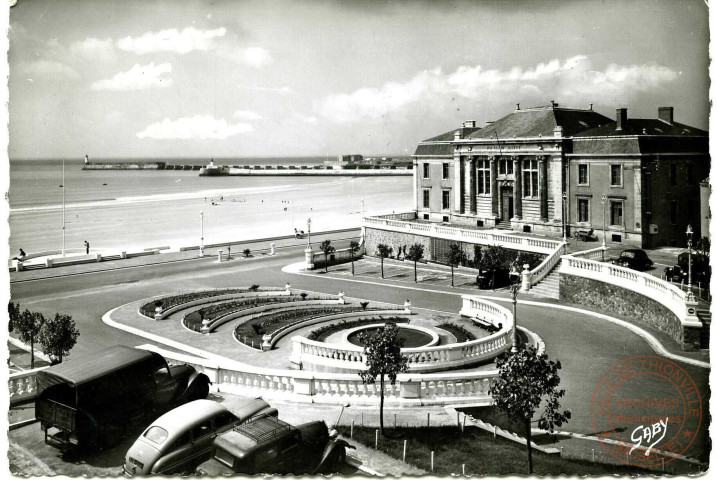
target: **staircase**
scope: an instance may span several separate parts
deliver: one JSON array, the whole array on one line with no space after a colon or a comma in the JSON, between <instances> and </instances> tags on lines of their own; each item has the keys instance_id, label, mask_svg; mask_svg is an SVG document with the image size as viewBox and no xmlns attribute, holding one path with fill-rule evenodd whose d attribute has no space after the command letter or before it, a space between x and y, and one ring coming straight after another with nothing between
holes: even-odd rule
<instances>
[{"instance_id":1,"label":"staircase","mask_svg":"<svg viewBox=\"0 0 717 480\"><path fill-rule=\"evenodd\" d=\"M703 326L700 332L700 350L709 350L710 331L711 319L711 314L709 310L709 305L704 307L698 307L697 312L697 316L700 320L702 322Z\"/></svg>"},{"instance_id":2,"label":"staircase","mask_svg":"<svg viewBox=\"0 0 717 480\"><path fill-rule=\"evenodd\" d=\"M529 291L531 294L542 297L555 299L559 299L559 274L558 272L560 264L559 261L546 277L537 284L531 287Z\"/></svg>"},{"instance_id":3,"label":"staircase","mask_svg":"<svg viewBox=\"0 0 717 480\"><path fill-rule=\"evenodd\" d=\"M512 231L512 228L510 222L507 222L497 221L494 228L500 230Z\"/></svg>"}]
</instances>

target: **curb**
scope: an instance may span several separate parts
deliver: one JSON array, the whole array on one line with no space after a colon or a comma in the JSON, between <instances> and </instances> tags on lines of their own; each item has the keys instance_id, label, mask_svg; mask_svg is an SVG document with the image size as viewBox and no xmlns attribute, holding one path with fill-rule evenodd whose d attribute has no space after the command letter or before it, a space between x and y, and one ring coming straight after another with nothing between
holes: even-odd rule
<instances>
[{"instance_id":1,"label":"curb","mask_svg":"<svg viewBox=\"0 0 717 480\"><path fill-rule=\"evenodd\" d=\"M30 353L31 349L30 347L20 340L14 337L8 336L8 342L21 349L29 353ZM48 363L51 363L51 359L43 352L35 348L34 351L34 355L39 358Z\"/></svg>"}]
</instances>

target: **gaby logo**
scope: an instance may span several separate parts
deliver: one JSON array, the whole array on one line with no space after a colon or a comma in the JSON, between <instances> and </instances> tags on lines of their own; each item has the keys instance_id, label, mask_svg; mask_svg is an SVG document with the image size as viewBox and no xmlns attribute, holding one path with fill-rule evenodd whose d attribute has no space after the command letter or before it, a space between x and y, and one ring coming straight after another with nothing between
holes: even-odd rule
<instances>
[{"instance_id":1,"label":"gaby logo","mask_svg":"<svg viewBox=\"0 0 717 480\"><path fill-rule=\"evenodd\" d=\"M660 420L656 423L647 426L641 425L634 429L631 435L631 440L635 442L629 453L630 455L636 449L641 447L643 441L645 441L647 448L644 456L649 456L651 449L664 438L666 434L669 417L666 417L664 421Z\"/></svg>"}]
</instances>

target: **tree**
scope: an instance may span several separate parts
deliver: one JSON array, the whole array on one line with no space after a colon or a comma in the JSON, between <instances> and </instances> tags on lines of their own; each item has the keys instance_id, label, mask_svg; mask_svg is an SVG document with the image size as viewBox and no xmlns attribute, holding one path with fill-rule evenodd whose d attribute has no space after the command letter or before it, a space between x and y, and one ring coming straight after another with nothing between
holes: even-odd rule
<instances>
[{"instance_id":1,"label":"tree","mask_svg":"<svg viewBox=\"0 0 717 480\"><path fill-rule=\"evenodd\" d=\"M250 257L251 251L249 248L245 248L247 249L244 249L242 253L243 253L246 258Z\"/></svg>"},{"instance_id":2,"label":"tree","mask_svg":"<svg viewBox=\"0 0 717 480\"><path fill-rule=\"evenodd\" d=\"M408 372L408 359L400 353L403 340L398 338L398 326L393 323L388 323L383 327L379 328L372 336L365 333L358 335L364 346L364 353L366 358L367 370L358 372L364 384L375 384L378 377L380 384L380 427L382 435L384 434L383 410L384 404L384 388L385 376L394 385L398 374Z\"/></svg>"},{"instance_id":3,"label":"tree","mask_svg":"<svg viewBox=\"0 0 717 480\"><path fill-rule=\"evenodd\" d=\"M710 239L705 236L703 237L697 241L696 245L696 249L706 256L709 256L710 252L710 245L711 247Z\"/></svg>"},{"instance_id":4,"label":"tree","mask_svg":"<svg viewBox=\"0 0 717 480\"><path fill-rule=\"evenodd\" d=\"M409 249L408 254L404 256L407 259L414 262L414 281L417 282L417 262L423 258L424 252L424 245L416 243L411 245Z\"/></svg>"},{"instance_id":5,"label":"tree","mask_svg":"<svg viewBox=\"0 0 717 480\"><path fill-rule=\"evenodd\" d=\"M466 258L466 254L458 244L453 243L449 245L449 250L447 260L448 265L451 267L451 286L454 287L454 268L460 265L465 262Z\"/></svg>"},{"instance_id":6,"label":"tree","mask_svg":"<svg viewBox=\"0 0 717 480\"><path fill-rule=\"evenodd\" d=\"M335 247L332 246L330 240L326 240L321 243L320 248L324 253L325 257L325 272L329 271L328 270L328 256L335 251Z\"/></svg>"},{"instance_id":7,"label":"tree","mask_svg":"<svg viewBox=\"0 0 717 480\"><path fill-rule=\"evenodd\" d=\"M377 244L377 254L381 259L381 278L384 279L384 259L389 257L392 254L393 250L392 248L385 244Z\"/></svg>"},{"instance_id":8,"label":"tree","mask_svg":"<svg viewBox=\"0 0 717 480\"><path fill-rule=\"evenodd\" d=\"M9 302L8 307L9 328L9 332L13 332L14 329L21 314L20 307L19 303Z\"/></svg>"},{"instance_id":9,"label":"tree","mask_svg":"<svg viewBox=\"0 0 717 480\"><path fill-rule=\"evenodd\" d=\"M19 333L20 340L25 343L29 343L31 351L31 369L34 369L34 345L40 330L46 318L39 312L32 312L26 309L17 317L14 326Z\"/></svg>"},{"instance_id":10,"label":"tree","mask_svg":"<svg viewBox=\"0 0 717 480\"><path fill-rule=\"evenodd\" d=\"M63 314L56 313L54 317L46 320L39 331L38 341L42 346L45 353L53 359L53 364L62 362L63 356L67 356L76 343L80 333L75 324L71 316Z\"/></svg>"},{"instance_id":11,"label":"tree","mask_svg":"<svg viewBox=\"0 0 717 480\"><path fill-rule=\"evenodd\" d=\"M533 473L531 438L531 421L543 398L546 402L545 407L538 421L539 428L553 432L555 426L560 427L572 417L569 409L561 412L559 400L564 394L566 390L558 390L560 379L557 371L561 368L560 362L550 361L545 353L539 354L535 348L529 346L514 353L506 352L499 356L496 363L499 373L489 390L495 405L514 421L521 422L525 425L528 450L529 474Z\"/></svg>"},{"instance_id":12,"label":"tree","mask_svg":"<svg viewBox=\"0 0 717 480\"><path fill-rule=\"evenodd\" d=\"M350 254L351 262L352 275L354 275L354 253L356 253L359 249L359 243L356 241L351 241L349 246L348 249Z\"/></svg>"}]
</instances>

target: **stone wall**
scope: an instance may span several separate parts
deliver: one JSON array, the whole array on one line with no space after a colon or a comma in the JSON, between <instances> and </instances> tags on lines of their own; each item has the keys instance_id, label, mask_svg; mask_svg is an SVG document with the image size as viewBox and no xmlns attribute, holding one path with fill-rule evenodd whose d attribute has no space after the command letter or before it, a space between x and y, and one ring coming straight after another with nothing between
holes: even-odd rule
<instances>
[{"instance_id":1,"label":"stone wall","mask_svg":"<svg viewBox=\"0 0 717 480\"><path fill-rule=\"evenodd\" d=\"M694 339L686 338L680 321L674 313L656 301L635 292L610 284L595 280L583 278L572 275L560 274L560 300L597 309L605 313L634 319L634 323L641 324L655 328L668 334L686 350L694 349Z\"/></svg>"},{"instance_id":2,"label":"stone wall","mask_svg":"<svg viewBox=\"0 0 717 480\"><path fill-rule=\"evenodd\" d=\"M369 256L377 256L377 248L378 244L385 244L393 248L393 255L397 255L399 246L407 246L407 251L413 243L421 243L424 247L424 253L426 260L433 261L431 250L431 238L414 234L410 234L401 232L393 232L366 227L365 240L365 254Z\"/></svg>"}]
</instances>

